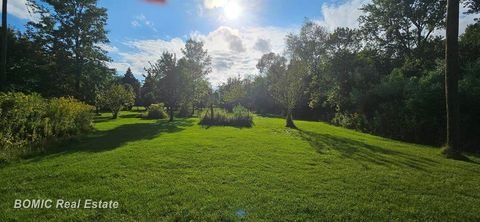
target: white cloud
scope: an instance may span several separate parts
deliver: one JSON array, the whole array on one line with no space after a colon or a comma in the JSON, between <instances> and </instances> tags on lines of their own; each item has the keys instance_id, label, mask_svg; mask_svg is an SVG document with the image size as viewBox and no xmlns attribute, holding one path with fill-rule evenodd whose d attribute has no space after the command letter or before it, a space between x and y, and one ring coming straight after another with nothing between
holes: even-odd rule
<instances>
[{"instance_id":1,"label":"white cloud","mask_svg":"<svg viewBox=\"0 0 480 222\"><path fill-rule=\"evenodd\" d=\"M335 28L340 27L358 28L359 24L357 19L364 13L360 9L363 5L371 2L371 0L351 0L346 2L343 4L337 5L327 4L323 4L321 10L323 18L322 20L318 21L321 25L325 26L328 30L333 31Z\"/></svg>"},{"instance_id":2,"label":"white cloud","mask_svg":"<svg viewBox=\"0 0 480 222\"><path fill-rule=\"evenodd\" d=\"M227 4L227 0L203 0L203 4L205 8L210 9L223 7Z\"/></svg>"},{"instance_id":3,"label":"white cloud","mask_svg":"<svg viewBox=\"0 0 480 222\"><path fill-rule=\"evenodd\" d=\"M135 40L122 43L130 49L128 51L124 51L117 49L119 48L113 47L114 51L109 50L105 49L111 53L116 55L120 58L115 61L110 63L108 67L117 69L118 72L124 72L129 66L137 78L142 78L142 74L144 74L144 68L148 66L149 62L154 62L160 58L163 52L168 52L175 53L179 58L181 55L181 49L184 45L184 41L179 38L175 38L168 41L160 39L150 40Z\"/></svg>"},{"instance_id":4,"label":"white cloud","mask_svg":"<svg viewBox=\"0 0 480 222\"><path fill-rule=\"evenodd\" d=\"M473 20L479 16L475 14L464 14L469 10L462 4L461 3L460 15L459 28L460 34L463 34L465 31L466 27L470 24L472 24L476 22Z\"/></svg>"},{"instance_id":5,"label":"white cloud","mask_svg":"<svg viewBox=\"0 0 480 222\"><path fill-rule=\"evenodd\" d=\"M158 31L155 27L155 24L146 17L146 16L142 14L137 16L131 21L131 26L135 28L139 27L143 27L143 26L148 28L155 32L159 32Z\"/></svg>"},{"instance_id":6,"label":"white cloud","mask_svg":"<svg viewBox=\"0 0 480 222\"><path fill-rule=\"evenodd\" d=\"M18 18L23 19L29 20L33 20L35 19L33 15L31 15L28 9L26 0L9 0L7 4L8 10L8 14L10 14ZM1 0L0 3L3 3L3 0Z\"/></svg>"},{"instance_id":7,"label":"white cloud","mask_svg":"<svg viewBox=\"0 0 480 222\"><path fill-rule=\"evenodd\" d=\"M98 45L101 49L106 51L110 53L114 53L119 52L119 49L116 47L109 44L105 44L101 43L103 44L98 44Z\"/></svg>"},{"instance_id":8,"label":"white cloud","mask_svg":"<svg viewBox=\"0 0 480 222\"><path fill-rule=\"evenodd\" d=\"M190 38L203 41L207 50L212 59L212 72L208 77L210 81L214 86L226 81L229 77L244 76L255 74L257 73L256 66L257 62L265 52L270 51L278 53L282 53L284 49L284 37L290 32L295 31L293 29L270 27L235 29L223 26L211 32L206 34L195 32L190 33ZM170 40L154 39L156 40L136 40L123 43L132 50L124 51L111 52L117 55L120 59L109 64L111 68L116 68L118 72L123 72L126 68L131 67L133 72L139 77L144 73L144 67L148 66L148 62L154 62L160 58L163 52L167 51L176 54L178 58L182 57L181 49L184 47L185 41L179 38L175 38ZM269 50L258 50L258 42L260 39L269 43Z\"/></svg>"}]
</instances>

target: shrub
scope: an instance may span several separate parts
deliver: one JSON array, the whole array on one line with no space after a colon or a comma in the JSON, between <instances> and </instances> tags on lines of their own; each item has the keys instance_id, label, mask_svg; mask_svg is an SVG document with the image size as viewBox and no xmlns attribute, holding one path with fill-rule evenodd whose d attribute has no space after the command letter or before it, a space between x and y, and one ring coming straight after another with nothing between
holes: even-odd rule
<instances>
[{"instance_id":1,"label":"shrub","mask_svg":"<svg viewBox=\"0 0 480 222\"><path fill-rule=\"evenodd\" d=\"M0 96L0 152L1 158L19 156L45 150L46 146L49 141L73 136L91 129L91 123L93 118L92 107L77 101L71 98L59 98L48 100L44 99L37 94L28 95L21 93L2 93Z\"/></svg>"},{"instance_id":2,"label":"shrub","mask_svg":"<svg viewBox=\"0 0 480 222\"><path fill-rule=\"evenodd\" d=\"M158 104L151 104L147 110L147 114L145 117L145 118L152 119L164 119L168 117L168 115L165 110L164 104L162 103Z\"/></svg>"},{"instance_id":3,"label":"shrub","mask_svg":"<svg viewBox=\"0 0 480 222\"><path fill-rule=\"evenodd\" d=\"M226 126L249 127L253 127L253 117L249 111L244 106L238 105L233 108L233 113L229 113L222 109L213 109L213 119L212 116L212 110L209 110L201 114L202 118L200 122L201 125L216 126Z\"/></svg>"}]
</instances>

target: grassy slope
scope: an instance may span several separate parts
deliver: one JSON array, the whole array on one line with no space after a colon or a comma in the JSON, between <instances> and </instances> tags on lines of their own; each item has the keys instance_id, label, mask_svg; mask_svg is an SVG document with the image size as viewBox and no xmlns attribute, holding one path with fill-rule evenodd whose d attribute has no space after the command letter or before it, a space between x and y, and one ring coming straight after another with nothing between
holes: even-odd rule
<instances>
[{"instance_id":1,"label":"grassy slope","mask_svg":"<svg viewBox=\"0 0 480 222\"><path fill-rule=\"evenodd\" d=\"M213 127L207 129L197 125L197 119L181 119L172 124L163 121L141 120L124 113L124 117L114 121L100 119L96 126L98 132L68 146L69 151L40 157L0 167L0 221L15 219L23 221L29 218L65 220L196 220L240 220L242 210L247 214L243 219L248 221L277 220L296 220L300 221L335 220L393 221L398 220L441 220L480 221L480 170L479 159L472 157L473 163L442 159L438 149L393 141L331 126L323 123L296 121L301 131L283 129L283 120L257 117L253 128ZM28 210L11 209L15 198L43 198L75 200L88 198L120 201L120 210L60 210L56 209Z\"/></svg>"}]
</instances>

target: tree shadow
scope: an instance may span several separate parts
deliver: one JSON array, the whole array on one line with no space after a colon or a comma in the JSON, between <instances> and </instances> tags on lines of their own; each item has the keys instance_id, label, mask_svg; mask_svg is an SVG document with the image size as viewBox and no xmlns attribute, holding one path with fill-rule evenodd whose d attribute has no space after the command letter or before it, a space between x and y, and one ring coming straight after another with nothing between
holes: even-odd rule
<instances>
[{"instance_id":1,"label":"tree shadow","mask_svg":"<svg viewBox=\"0 0 480 222\"><path fill-rule=\"evenodd\" d=\"M112 116L98 116L94 118L93 123L98 123L105 122L113 120Z\"/></svg>"},{"instance_id":2,"label":"tree shadow","mask_svg":"<svg viewBox=\"0 0 480 222\"><path fill-rule=\"evenodd\" d=\"M118 116L121 118L141 118L142 116L142 114L140 113L136 113L138 114L125 114Z\"/></svg>"},{"instance_id":3,"label":"tree shadow","mask_svg":"<svg viewBox=\"0 0 480 222\"><path fill-rule=\"evenodd\" d=\"M251 126L232 125L211 125L203 124L199 123L198 126L199 124L202 128L207 130L211 128L219 128L223 127L224 128L228 127L240 129L244 129L244 128L248 129L254 127L255 125L253 122Z\"/></svg>"},{"instance_id":4,"label":"tree shadow","mask_svg":"<svg viewBox=\"0 0 480 222\"><path fill-rule=\"evenodd\" d=\"M413 155L365 143L357 140L353 140L348 138L331 135L299 130L300 137L309 143L312 147L316 149L318 153L324 154L328 150L334 150L339 152L342 158L352 159L360 163L364 167L368 168L367 163L371 163L384 166L390 168L394 167L409 168L416 170L427 171L426 169L434 165L438 165L438 162L428 158Z\"/></svg>"},{"instance_id":5,"label":"tree shadow","mask_svg":"<svg viewBox=\"0 0 480 222\"><path fill-rule=\"evenodd\" d=\"M176 133L184 130L186 127L193 126L193 120L187 119L178 119L170 123L169 121L163 120L153 123L138 123L121 125L113 129L105 131L97 131L81 138L75 141L71 141L56 145L56 146L50 149L50 151L34 157L29 160L33 161L37 161L73 152L102 152L115 149L127 143L142 140L148 140L156 138L163 134Z\"/></svg>"}]
</instances>

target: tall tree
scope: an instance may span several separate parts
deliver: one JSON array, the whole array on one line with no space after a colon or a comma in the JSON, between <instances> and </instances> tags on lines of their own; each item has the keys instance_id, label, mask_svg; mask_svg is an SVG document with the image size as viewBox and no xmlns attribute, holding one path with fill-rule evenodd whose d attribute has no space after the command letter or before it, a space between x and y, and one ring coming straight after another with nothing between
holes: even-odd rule
<instances>
[{"instance_id":1,"label":"tall tree","mask_svg":"<svg viewBox=\"0 0 480 222\"><path fill-rule=\"evenodd\" d=\"M40 2L33 0L28 0L33 9L39 16L38 22L34 21L29 22L28 27L29 32L33 39L39 44L44 45L44 49L51 55L53 55L52 62L55 67L55 74L63 79L66 85L58 90L62 91L66 90L65 94L73 95L80 99L85 100L86 96L81 94L82 88L95 88L86 84L87 72L89 72L83 68L87 65L105 66L105 62L109 61L105 51L101 49L100 45L108 43L107 32L105 28L107 20L107 9L97 6L97 0L40 0ZM74 73L73 77L70 73Z\"/></svg>"},{"instance_id":2,"label":"tall tree","mask_svg":"<svg viewBox=\"0 0 480 222\"><path fill-rule=\"evenodd\" d=\"M458 41L459 29L459 0L448 0L447 7L447 17L446 40L446 53L445 58L446 62L445 85L447 120L447 144L443 154L450 158L457 158L460 156L459 125L459 113L458 90L459 70L460 72L459 61Z\"/></svg>"},{"instance_id":3,"label":"tall tree","mask_svg":"<svg viewBox=\"0 0 480 222\"><path fill-rule=\"evenodd\" d=\"M144 75L143 75L145 79L140 91L141 99L141 104L146 108L158 101L157 95L158 95L157 91L158 89L157 84L158 86L158 81L154 75L156 73L152 73L153 70L148 70L153 67L153 64L150 64L151 67L146 69L148 74Z\"/></svg>"},{"instance_id":4,"label":"tall tree","mask_svg":"<svg viewBox=\"0 0 480 222\"><path fill-rule=\"evenodd\" d=\"M265 74L268 82L269 91L274 99L282 105L286 113L286 127L292 128L296 128L296 127L293 121L293 112L297 105L303 93L305 78L308 72L307 66L303 61L293 58L287 66L287 59L279 55L272 53L263 55L257 66L261 73Z\"/></svg>"},{"instance_id":5,"label":"tall tree","mask_svg":"<svg viewBox=\"0 0 480 222\"><path fill-rule=\"evenodd\" d=\"M0 62L1 66L0 73L0 90L4 88L6 88L5 87L7 83L7 72L6 74L7 66L7 28L8 30L7 23L7 0L3 0L2 3L2 20L1 41L1 49Z\"/></svg>"},{"instance_id":6,"label":"tall tree","mask_svg":"<svg viewBox=\"0 0 480 222\"><path fill-rule=\"evenodd\" d=\"M190 39L186 42L184 50L182 48L182 52L184 56L181 60L186 60L180 62L180 70L186 75L188 86L184 89L185 95L189 95L184 98L184 103L191 103L193 107L192 114L194 113L195 109L199 104L200 99L206 94L205 90L206 88L201 86L205 80L207 75L211 72L211 58L208 54L208 51L204 47L203 42Z\"/></svg>"},{"instance_id":7,"label":"tall tree","mask_svg":"<svg viewBox=\"0 0 480 222\"><path fill-rule=\"evenodd\" d=\"M141 84L140 83L135 77L132 71L131 72L131 68L128 68L124 76L121 80L121 83L125 85L130 85L133 89L134 94L135 92L136 98L135 105L140 105L140 88Z\"/></svg>"},{"instance_id":8,"label":"tall tree","mask_svg":"<svg viewBox=\"0 0 480 222\"><path fill-rule=\"evenodd\" d=\"M145 68L149 76L153 76L158 80L157 83L157 98L160 98L161 101L165 103L170 117L169 121L174 121L174 112L177 108L180 102L181 96L181 85L182 79L180 75L182 73L178 71L177 62L175 55L171 53L165 52L162 56L156 63L150 64L150 68Z\"/></svg>"}]
</instances>

